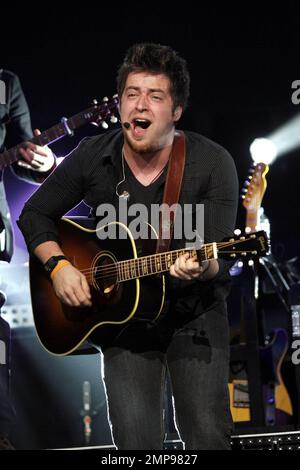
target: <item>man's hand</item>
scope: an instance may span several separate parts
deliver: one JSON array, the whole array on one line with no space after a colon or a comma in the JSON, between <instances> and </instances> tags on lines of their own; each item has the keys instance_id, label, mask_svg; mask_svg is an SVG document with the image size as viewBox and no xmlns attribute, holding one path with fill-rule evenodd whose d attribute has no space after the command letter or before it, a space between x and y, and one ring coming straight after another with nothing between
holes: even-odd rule
<instances>
[{"instance_id":1,"label":"man's hand","mask_svg":"<svg viewBox=\"0 0 300 470\"><path fill-rule=\"evenodd\" d=\"M205 271L206 271L208 267L209 261L204 261L201 267L196 257L191 257L188 253L178 257L175 262L170 268L170 274L175 277L184 280L190 280L200 278Z\"/></svg>"},{"instance_id":2,"label":"man's hand","mask_svg":"<svg viewBox=\"0 0 300 470\"><path fill-rule=\"evenodd\" d=\"M54 164L55 159L52 152L50 148L46 146L40 146L35 144L31 142L25 142L23 148L20 148L20 153L23 159L18 161L18 165L27 169L42 172L46 172L50 170ZM37 136L41 134L41 133L38 129L34 129L34 135Z\"/></svg>"},{"instance_id":3,"label":"man's hand","mask_svg":"<svg viewBox=\"0 0 300 470\"><path fill-rule=\"evenodd\" d=\"M76 307L87 307L92 305L90 289L86 278L83 274L70 264L63 267L54 275L53 284L54 289L57 296L61 301L69 306Z\"/></svg>"}]
</instances>

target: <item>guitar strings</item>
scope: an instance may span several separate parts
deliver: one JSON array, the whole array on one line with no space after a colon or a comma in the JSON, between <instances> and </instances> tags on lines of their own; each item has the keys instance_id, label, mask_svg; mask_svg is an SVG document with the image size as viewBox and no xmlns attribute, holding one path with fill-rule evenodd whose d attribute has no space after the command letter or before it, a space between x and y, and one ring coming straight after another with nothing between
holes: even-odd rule
<instances>
[{"instance_id":1,"label":"guitar strings","mask_svg":"<svg viewBox=\"0 0 300 470\"><path fill-rule=\"evenodd\" d=\"M109 264L105 266L101 266L80 270L84 274L87 276L92 275L95 273L97 274L90 279L98 279L107 277L115 277L118 275L118 271L121 270L122 264L126 271L132 272L133 268L125 264L131 261L129 260L123 260L116 263ZM154 255L150 255L140 258L134 258L133 261L137 261L142 264L134 268L134 269L138 271L146 267L147 269L151 267ZM217 243L217 247L221 247L221 248L237 244L238 243L242 243L246 240L237 240L230 242L225 242ZM234 252L230 251L221 251L226 254L253 253L253 251L245 250L239 251L235 250ZM201 250L207 250L212 253L213 247L205 245L206 248L202 247ZM191 249L186 249L182 250L177 250L178 253L185 251L191 251ZM162 253L157 255L160 256L165 253ZM175 251L170 253L176 253ZM141 275L136 277L142 277ZM110 274L112 276L107 276ZM150 275L152 274L150 271Z\"/></svg>"},{"instance_id":2,"label":"guitar strings","mask_svg":"<svg viewBox=\"0 0 300 470\"><path fill-rule=\"evenodd\" d=\"M119 275L120 273L122 277L122 273L116 266L115 269L111 269L110 272L99 274L97 272L95 276L87 277L87 279L91 281L104 278L107 279L118 277L118 273ZM151 272L151 269L149 269L149 272L135 275L130 278L133 279L141 277L145 277L149 275L153 275L162 272L166 271L164 268L162 271L158 271L154 273ZM146 267L141 265L140 267L137 266L133 268L128 267L127 269L131 274L133 270L134 271L138 273L139 273L140 269L144 269L142 268ZM236 253L253 253L250 251L246 251L240 252L236 251ZM122 282L122 280L129 280L127 279L118 279L118 282ZM152 266L148 264L147 269L151 267ZM97 271L97 269L94 270ZM230 253L232 252L227 252Z\"/></svg>"},{"instance_id":3,"label":"guitar strings","mask_svg":"<svg viewBox=\"0 0 300 470\"><path fill-rule=\"evenodd\" d=\"M94 272L99 271L98 272L102 270L108 272L110 268L116 271L116 265L126 264L132 260L123 260L116 263L114 263L94 268L88 268L79 271L86 275ZM217 243L217 247L223 247L230 246L235 244L244 242L244 240L238 240L233 242L227 242ZM156 255L148 255L148 256L132 259L135 261L140 261L145 260L147 264L152 262L152 258ZM174 253L172 254L179 253L185 251L192 251L192 249L183 249L181 250L177 250L173 252L169 252L157 254L159 256L169 253ZM243 253L243 252L248 253L252 252L244 250L240 251L236 250L232 252L226 252L222 251L222 253L230 254L230 253L234 254ZM212 253L213 249L211 246L207 247L207 245L205 245L207 249L209 251ZM201 250L205 251L204 246Z\"/></svg>"},{"instance_id":4,"label":"guitar strings","mask_svg":"<svg viewBox=\"0 0 300 470\"><path fill-rule=\"evenodd\" d=\"M86 274L91 271L91 272L95 270L105 269L111 266L113 266L112 267L116 265L116 263L111 263L113 264L106 265L103 267L92 268L88 268L80 270L83 274ZM158 257L159 256L178 253L178 255L182 252L187 251L185 252L192 251L194 250L186 247L185 249L177 250L170 252L165 252L157 254ZM238 240L234 242L225 242L217 243L217 247L223 247L238 243L239 242L244 242L244 240ZM148 255L143 257L137 258L133 258L133 260L140 260L138 261L144 260L151 261L151 257L157 256L154 254L150 255ZM205 244L200 250L205 252L206 251L211 252L214 250L213 249L210 244ZM131 261L130 259L128 260L122 260L117 262L118 264L125 263Z\"/></svg>"}]
</instances>

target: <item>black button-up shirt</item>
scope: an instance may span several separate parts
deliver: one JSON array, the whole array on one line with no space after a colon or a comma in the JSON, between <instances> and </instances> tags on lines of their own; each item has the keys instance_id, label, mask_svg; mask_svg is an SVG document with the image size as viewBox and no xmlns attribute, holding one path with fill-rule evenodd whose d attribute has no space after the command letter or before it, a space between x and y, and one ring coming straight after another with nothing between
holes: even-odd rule
<instances>
[{"instance_id":1,"label":"black button-up shirt","mask_svg":"<svg viewBox=\"0 0 300 470\"><path fill-rule=\"evenodd\" d=\"M40 244L49 240L60 241L55 222L82 200L91 208L91 213L95 215L98 206L102 203L118 204L118 197L116 193L116 186L123 179L122 159L123 133L119 130L115 130L99 136L85 138L71 154L67 156L59 166L26 203L19 220L18 224L25 238L30 253ZM208 139L196 133L186 132L186 163L180 199L180 204L204 204L204 242L220 241L225 237L231 236L235 225L238 196L238 181L235 166L232 158L225 149ZM193 281L183 281L173 278L169 280L171 292L178 297L202 297L206 291L206 300L202 300L204 309L219 301L223 302L228 292L228 263L219 261L220 271L215 279L207 282ZM159 179L154 203L162 202L162 198L165 174ZM171 249L185 247L185 240L173 240ZM122 193L124 189L129 190L130 178L118 187L118 194ZM148 202L145 188L145 197L143 202Z\"/></svg>"}]
</instances>

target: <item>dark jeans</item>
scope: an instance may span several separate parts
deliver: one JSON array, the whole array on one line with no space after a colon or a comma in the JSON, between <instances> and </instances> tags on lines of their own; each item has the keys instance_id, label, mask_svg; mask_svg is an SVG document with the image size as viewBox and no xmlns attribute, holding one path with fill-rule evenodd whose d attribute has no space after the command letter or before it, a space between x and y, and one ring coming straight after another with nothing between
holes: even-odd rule
<instances>
[{"instance_id":1,"label":"dark jeans","mask_svg":"<svg viewBox=\"0 0 300 470\"><path fill-rule=\"evenodd\" d=\"M119 450L127 449L138 450L162 449L164 436L163 408L164 384L167 368L170 374L176 411L177 427L186 449L192 450L211 449L230 449L231 420L228 393L229 348L227 316L212 309L179 329L161 324L156 325L142 322L134 322L128 325L109 348L104 349L104 375L109 411L109 417L115 444Z\"/></svg>"}]
</instances>

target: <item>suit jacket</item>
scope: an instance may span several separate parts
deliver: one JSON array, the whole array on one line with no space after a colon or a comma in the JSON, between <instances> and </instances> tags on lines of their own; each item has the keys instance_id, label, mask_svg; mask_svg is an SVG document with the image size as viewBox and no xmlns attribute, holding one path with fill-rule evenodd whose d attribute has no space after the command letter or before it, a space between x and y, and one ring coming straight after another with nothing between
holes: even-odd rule
<instances>
[{"instance_id":1,"label":"suit jacket","mask_svg":"<svg viewBox=\"0 0 300 470\"><path fill-rule=\"evenodd\" d=\"M0 79L5 83L5 103L0 105L0 152L15 145L32 138L33 135L29 110L18 76L12 72L4 69L0 69ZM0 173L0 260L10 261L13 253L13 234L9 211L3 181L3 169ZM17 177L32 183L41 182L41 174L34 171L22 168L15 163L10 168ZM48 176L50 171L42 175L44 179Z\"/></svg>"}]
</instances>

